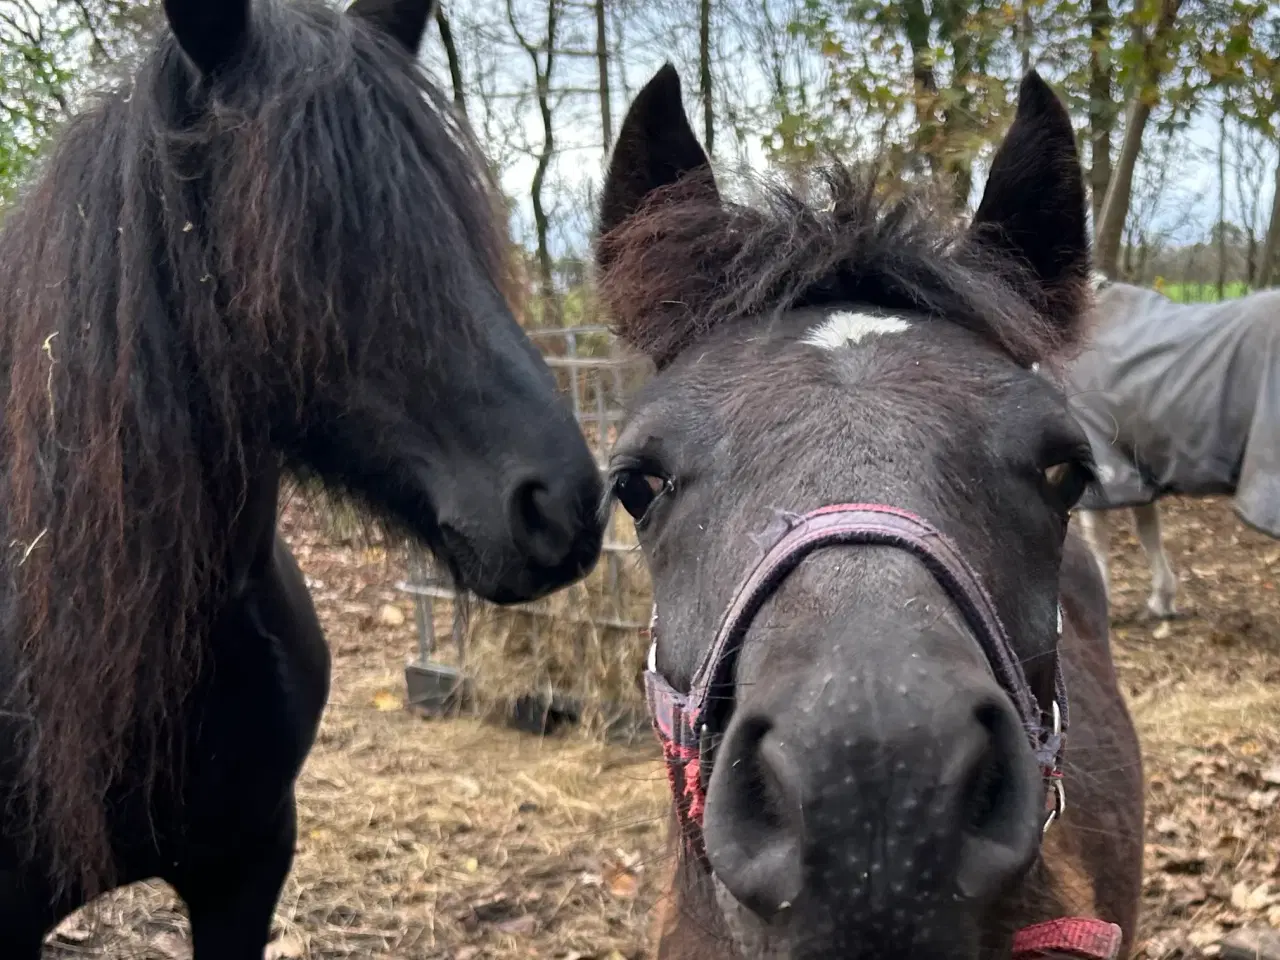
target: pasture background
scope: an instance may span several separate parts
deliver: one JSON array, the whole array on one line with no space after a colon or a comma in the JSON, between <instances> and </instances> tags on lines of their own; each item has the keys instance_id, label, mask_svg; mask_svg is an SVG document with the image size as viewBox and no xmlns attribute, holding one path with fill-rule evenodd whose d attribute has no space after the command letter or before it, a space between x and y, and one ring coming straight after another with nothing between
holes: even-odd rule
<instances>
[{"instance_id":1,"label":"pasture background","mask_svg":"<svg viewBox=\"0 0 1280 960\"><path fill-rule=\"evenodd\" d=\"M333 536L298 496L284 510L283 529L306 573L334 652L333 692L317 744L299 783L300 849L277 916L278 937L269 955L276 959L514 960L520 958L631 960L642 955L665 864L665 779L652 746L606 747L572 734L540 739L469 719L429 722L402 710L403 666L415 647L411 605L393 586L405 559L381 546ZM1143 738L1148 776L1147 869L1142 956L1155 959L1210 953L1220 934L1241 922L1280 921L1280 544L1242 528L1223 501L1170 502L1166 515L1167 543L1182 580L1181 602L1188 616L1163 630L1139 618L1148 587L1145 563L1122 514L1113 539L1114 641L1120 676ZM140 884L68 919L51 939L46 959L172 960L188 957L185 920L164 886Z\"/></svg>"}]
</instances>

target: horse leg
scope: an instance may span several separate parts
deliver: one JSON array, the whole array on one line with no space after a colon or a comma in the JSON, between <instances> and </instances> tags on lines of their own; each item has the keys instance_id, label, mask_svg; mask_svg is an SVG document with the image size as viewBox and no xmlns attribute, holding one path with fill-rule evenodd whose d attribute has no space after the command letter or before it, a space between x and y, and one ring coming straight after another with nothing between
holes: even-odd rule
<instances>
[{"instance_id":1,"label":"horse leg","mask_svg":"<svg viewBox=\"0 0 1280 960\"><path fill-rule=\"evenodd\" d=\"M1080 510L1078 514L1080 521L1082 537L1099 568L1105 590L1109 599L1108 553L1109 549L1107 519L1103 511Z\"/></svg>"},{"instance_id":2,"label":"horse leg","mask_svg":"<svg viewBox=\"0 0 1280 960\"><path fill-rule=\"evenodd\" d=\"M33 889L20 870L0 867L0 944L4 945L0 952L6 960L40 960L44 936L62 917L72 912L81 903L78 899L56 907L50 906L55 897L41 886Z\"/></svg>"},{"instance_id":3,"label":"horse leg","mask_svg":"<svg viewBox=\"0 0 1280 960\"><path fill-rule=\"evenodd\" d=\"M1175 616L1175 599L1177 588L1177 578L1164 551L1157 504L1153 503L1132 508L1139 540L1147 557L1151 573L1152 589L1147 604L1147 611L1157 618L1168 619Z\"/></svg>"},{"instance_id":4,"label":"horse leg","mask_svg":"<svg viewBox=\"0 0 1280 960\"><path fill-rule=\"evenodd\" d=\"M286 802L287 813L276 831L266 833L258 844L236 841L237 855L224 860L192 862L188 869L169 879L188 907L192 932L193 960L261 960L270 936L272 917L293 860L296 837L296 811L291 795Z\"/></svg>"}]
</instances>

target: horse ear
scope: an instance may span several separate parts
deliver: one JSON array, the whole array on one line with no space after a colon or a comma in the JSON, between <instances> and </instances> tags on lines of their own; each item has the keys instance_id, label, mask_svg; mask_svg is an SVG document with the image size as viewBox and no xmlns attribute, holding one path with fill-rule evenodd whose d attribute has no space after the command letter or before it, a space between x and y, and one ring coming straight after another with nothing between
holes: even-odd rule
<instances>
[{"instance_id":1,"label":"horse ear","mask_svg":"<svg viewBox=\"0 0 1280 960\"><path fill-rule=\"evenodd\" d=\"M598 232L605 234L637 211L648 196L656 190L674 184L690 172L699 174L698 188L705 191L705 199L716 202L719 195L707 156L696 138L684 109L679 75L671 63L665 63L637 95L629 109L618 135L604 183Z\"/></svg>"},{"instance_id":2,"label":"horse ear","mask_svg":"<svg viewBox=\"0 0 1280 960\"><path fill-rule=\"evenodd\" d=\"M1072 333L1080 326L1087 306L1091 271L1084 182L1071 121L1064 105L1044 80L1033 70L1026 74L1021 84L1015 118L993 159L983 197L970 228L968 240L972 244L997 251L1030 268L1034 288L1024 291L1050 321Z\"/></svg>"},{"instance_id":3,"label":"horse ear","mask_svg":"<svg viewBox=\"0 0 1280 960\"><path fill-rule=\"evenodd\" d=\"M243 48L249 34L250 0L223 0L217 3L206 0L164 0L163 7L169 25L180 47L204 76L214 73Z\"/></svg>"},{"instance_id":4,"label":"horse ear","mask_svg":"<svg viewBox=\"0 0 1280 960\"><path fill-rule=\"evenodd\" d=\"M417 56L429 21L435 12L438 0L355 0L348 9L347 13L361 18L401 44L410 55Z\"/></svg>"}]
</instances>

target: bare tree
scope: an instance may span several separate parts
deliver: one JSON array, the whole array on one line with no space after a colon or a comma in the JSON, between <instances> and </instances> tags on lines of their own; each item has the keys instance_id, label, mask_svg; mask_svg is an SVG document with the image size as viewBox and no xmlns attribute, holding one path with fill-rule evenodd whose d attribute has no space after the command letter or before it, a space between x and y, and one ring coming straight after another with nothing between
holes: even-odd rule
<instances>
[{"instance_id":1,"label":"bare tree","mask_svg":"<svg viewBox=\"0 0 1280 960\"><path fill-rule=\"evenodd\" d=\"M1112 70L1109 53L1114 20L1108 0L1089 0L1089 19L1088 115L1090 144L1090 165L1089 176L1093 222L1096 231L1100 222L1102 206L1110 183L1112 167L1112 135L1115 118L1115 110L1112 98Z\"/></svg>"},{"instance_id":2,"label":"bare tree","mask_svg":"<svg viewBox=\"0 0 1280 960\"><path fill-rule=\"evenodd\" d=\"M1177 16L1182 0L1158 0L1159 8L1156 22L1148 29L1135 25L1135 40L1140 56L1135 86L1126 115L1125 130L1118 157L1096 225L1095 244L1096 265L1106 276L1116 275L1120 243L1129 206L1134 173L1142 147L1143 136L1154 106L1165 67L1166 54L1171 44Z\"/></svg>"},{"instance_id":3,"label":"bare tree","mask_svg":"<svg viewBox=\"0 0 1280 960\"><path fill-rule=\"evenodd\" d=\"M556 58L556 34L562 0L545 0L544 41L536 43L527 38L519 26L514 8L514 0L507 0L506 8L509 24L517 41L530 60L535 80L535 98L542 128L542 141L538 151L535 172L530 185L530 197L536 234L538 275L541 296L548 321L558 325L559 316L554 277L554 268L549 246L549 221L544 204L544 189L548 170L555 152L555 132L551 102L551 88Z\"/></svg>"},{"instance_id":4,"label":"bare tree","mask_svg":"<svg viewBox=\"0 0 1280 960\"><path fill-rule=\"evenodd\" d=\"M1226 187L1227 110L1227 106L1225 102L1221 106L1219 118L1219 131L1217 155L1218 165L1218 180L1217 248L1218 258L1216 283L1218 300L1225 298L1227 259Z\"/></svg>"},{"instance_id":5,"label":"bare tree","mask_svg":"<svg viewBox=\"0 0 1280 960\"><path fill-rule=\"evenodd\" d=\"M714 156L714 108L711 66L712 51L711 42L711 10L712 0L700 0L699 9L699 86L703 109L703 137L706 150L709 156Z\"/></svg>"},{"instance_id":6,"label":"bare tree","mask_svg":"<svg viewBox=\"0 0 1280 960\"><path fill-rule=\"evenodd\" d=\"M606 0L594 0L593 5L596 30L596 53L599 81L599 95L603 149L607 155L613 141L610 89L609 53L608 44L608 24Z\"/></svg>"},{"instance_id":7,"label":"bare tree","mask_svg":"<svg viewBox=\"0 0 1280 960\"><path fill-rule=\"evenodd\" d=\"M1280 250L1280 162L1278 160L1275 173L1275 188L1271 213L1262 252L1259 258L1257 276L1257 286L1262 287L1268 286L1277 274L1277 254Z\"/></svg>"},{"instance_id":8,"label":"bare tree","mask_svg":"<svg viewBox=\"0 0 1280 960\"><path fill-rule=\"evenodd\" d=\"M1259 269L1259 244L1267 230L1263 217L1263 199L1270 170L1271 143L1268 137L1251 124L1238 122L1233 125L1230 140L1232 151L1232 180L1235 185L1235 201L1245 237L1243 280L1251 286L1257 285Z\"/></svg>"},{"instance_id":9,"label":"bare tree","mask_svg":"<svg viewBox=\"0 0 1280 960\"><path fill-rule=\"evenodd\" d=\"M458 49L454 39L452 28L444 8L442 4L436 8L437 27L446 56L455 106L462 117L467 117L467 106L463 73Z\"/></svg>"}]
</instances>

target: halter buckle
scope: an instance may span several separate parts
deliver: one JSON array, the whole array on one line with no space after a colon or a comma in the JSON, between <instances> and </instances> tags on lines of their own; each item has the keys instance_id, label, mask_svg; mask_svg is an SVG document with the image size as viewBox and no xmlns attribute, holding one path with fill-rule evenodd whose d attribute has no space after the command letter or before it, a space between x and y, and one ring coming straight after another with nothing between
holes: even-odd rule
<instances>
[{"instance_id":1,"label":"halter buckle","mask_svg":"<svg viewBox=\"0 0 1280 960\"><path fill-rule=\"evenodd\" d=\"M1065 791L1060 774L1051 779L1050 793L1051 805L1042 829L1042 836L1047 833L1049 829L1064 814L1066 807Z\"/></svg>"}]
</instances>

